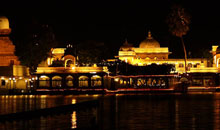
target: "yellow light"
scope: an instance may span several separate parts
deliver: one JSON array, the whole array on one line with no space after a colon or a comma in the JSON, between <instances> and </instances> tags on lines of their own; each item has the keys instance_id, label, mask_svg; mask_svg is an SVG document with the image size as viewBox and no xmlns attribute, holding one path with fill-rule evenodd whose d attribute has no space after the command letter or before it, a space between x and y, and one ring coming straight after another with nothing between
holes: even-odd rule
<instances>
[{"instance_id":1,"label":"yellow light","mask_svg":"<svg viewBox=\"0 0 220 130\"><path fill-rule=\"evenodd\" d=\"M72 104L76 104L76 99L72 99Z\"/></svg>"},{"instance_id":2,"label":"yellow light","mask_svg":"<svg viewBox=\"0 0 220 130\"><path fill-rule=\"evenodd\" d=\"M72 70L76 69L74 68L76 67L72 67Z\"/></svg>"},{"instance_id":3,"label":"yellow light","mask_svg":"<svg viewBox=\"0 0 220 130\"><path fill-rule=\"evenodd\" d=\"M119 78L115 78L114 81L117 82L119 81Z\"/></svg>"},{"instance_id":4,"label":"yellow light","mask_svg":"<svg viewBox=\"0 0 220 130\"><path fill-rule=\"evenodd\" d=\"M5 77L1 77L2 81L4 78Z\"/></svg>"},{"instance_id":5,"label":"yellow light","mask_svg":"<svg viewBox=\"0 0 220 130\"><path fill-rule=\"evenodd\" d=\"M74 111L72 115L71 124L72 122L72 127L70 128L74 129L77 128L77 120L76 111Z\"/></svg>"},{"instance_id":6,"label":"yellow light","mask_svg":"<svg viewBox=\"0 0 220 130\"><path fill-rule=\"evenodd\" d=\"M47 78L45 77L47 76L43 75L39 78Z\"/></svg>"}]
</instances>

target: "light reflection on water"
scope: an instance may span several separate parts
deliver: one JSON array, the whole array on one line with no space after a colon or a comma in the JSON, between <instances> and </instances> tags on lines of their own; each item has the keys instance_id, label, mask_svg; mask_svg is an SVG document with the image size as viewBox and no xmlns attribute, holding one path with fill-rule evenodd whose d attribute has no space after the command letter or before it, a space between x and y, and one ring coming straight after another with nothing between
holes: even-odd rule
<instances>
[{"instance_id":1,"label":"light reflection on water","mask_svg":"<svg viewBox=\"0 0 220 130\"><path fill-rule=\"evenodd\" d=\"M14 113L18 112L34 110L39 109L49 108L59 106L61 105L74 104L78 102L85 101L98 98L98 96L86 95L3 95L1 96L0 97L0 115L3 114Z\"/></svg>"},{"instance_id":2,"label":"light reflection on water","mask_svg":"<svg viewBox=\"0 0 220 130\"><path fill-rule=\"evenodd\" d=\"M69 113L62 114L43 117L26 120L17 121L2 123L0 123L0 129L16 129L14 128L23 129L33 128L36 129L71 129L78 128L89 129L94 128L102 130L122 130L126 129L133 130L152 130L156 129L171 130L219 130L220 128L220 93L190 93L188 94L152 94L126 95L122 94L118 95L110 95L100 98L100 103L99 108L93 108L85 110L73 111ZM63 103L74 103L78 100L69 96L68 100L63 99ZM88 95L84 97L92 98L97 97ZM53 98L56 99L60 99L59 96Z\"/></svg>"}]
</instances>

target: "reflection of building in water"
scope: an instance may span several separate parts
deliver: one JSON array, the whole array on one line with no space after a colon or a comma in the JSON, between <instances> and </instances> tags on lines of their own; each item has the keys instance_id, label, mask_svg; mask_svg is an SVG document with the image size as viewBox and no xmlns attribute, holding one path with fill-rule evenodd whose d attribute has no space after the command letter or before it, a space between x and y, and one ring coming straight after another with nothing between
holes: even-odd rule
<instances>
[{"instance_id":1,"label":"reflection of building in water","mask_svg":"<svg viewBox=\"0 0 220 130\"><path fill-rule=\"evenodd\" d=\"M0 89L25 89L33 87L33 82L32 78L29 78L29 73L27 68L23 66L21 66L17 56L16 57L14 53L15 51L15 47L9 37L10 32L11 34L11 29L9 26L9 20L5 17L0 17L0 77L1 75L0 84Z\"/></svg>"},{"instance_id":2,"label":"reflection of building in water","mask_svg":"<svg viewBox=\"0 0 220 130\"><path fill-rule=\"evenodd\" d=\"M72 127L70 128L74 129L77 128L77 120L76 111L73 111L72 115L71 116L71 121Z\"/></svg>"}]
</instances>

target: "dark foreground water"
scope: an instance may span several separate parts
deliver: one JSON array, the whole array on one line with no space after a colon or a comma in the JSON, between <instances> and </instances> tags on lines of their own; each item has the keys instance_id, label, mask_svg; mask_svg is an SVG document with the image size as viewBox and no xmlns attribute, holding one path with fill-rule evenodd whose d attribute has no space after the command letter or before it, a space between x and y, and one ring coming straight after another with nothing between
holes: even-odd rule
<instances>
[{"instance_id":1,"label":"dark foreground water","mask_svg":"<svg viewBox=\"0 0 220 130\"><path fill-rule=\"evenodd\" d=\"M112 130L154 130L158 129L167 130L220 130L220 93L190 93L188 94L151 94L129 95L111 95L99 96L100 103L98 107L89 108L85 110L80 110L63 113L47 116L41 116L33 118L27 119L23 119L12 121L0 122L0 130L9 129L9 130L18 129L24 130L25 129L40 129L44 130L53 129L89 129ZM60 98L53 98L60 102L66 100L65 96L57 96ZM94 96L86 96L85 100L89 98L94 98ZM84 100L82 96L80 100ZM1 108L3 108L1 103Z\"/></svg>"}]
</instances>

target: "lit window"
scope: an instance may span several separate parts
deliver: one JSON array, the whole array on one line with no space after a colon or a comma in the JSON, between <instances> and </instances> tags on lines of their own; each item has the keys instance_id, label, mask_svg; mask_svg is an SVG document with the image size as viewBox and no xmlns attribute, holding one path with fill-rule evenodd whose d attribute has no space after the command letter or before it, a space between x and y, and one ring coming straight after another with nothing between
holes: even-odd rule
<instances>
[{"instance_id":1,"label":"lit window","mask_svg":"<svg viewBox=\"0 0 220 130\"><path fill-rule=\"evenodd\" d=\"M190 63L189 62L188 67L192 67L192 63Z\"/></svg>"},{"instance_id":2,"label":"lit window","mask_svg":"<svg viewBox=\"0 0 220 130\"><path fill-rule=\"evenodd\" d=\"M180 68L184 67L184 66L181 62L179 65Z\"/></svg>"}]
</instances>

